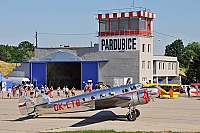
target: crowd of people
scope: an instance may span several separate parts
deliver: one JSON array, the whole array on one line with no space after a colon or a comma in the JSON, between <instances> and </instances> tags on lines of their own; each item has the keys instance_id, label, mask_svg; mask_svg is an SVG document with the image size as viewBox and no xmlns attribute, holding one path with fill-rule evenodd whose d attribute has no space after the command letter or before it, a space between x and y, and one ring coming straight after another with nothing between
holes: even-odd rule
<instances>
[{"instance_id":1,"label":"crowd of people","mask_svg":"<svg viewBox=\"0 0 200 133\"><path fill-rule=\"evenodd\" d=\"M70 89L69 90L68 86L63 86L63 88L59 87L58 86L55 90L53 86L48 87L47 85L42 86L44 85L42 85L39 89L36 85L36 87L32 86L27 86L25 87L21 85L20 84L17 88L17 86L13 86L13 88L8 88L7 91L2 91L0 88L0 94L2 99L5 98L20 98L24 96L28 96L32 98L35 98L41 93L48 95L51 99L52 98L56 96L58 98L62 97L66 97L75 96L76 94L76 89L77 88L73 87ZM56 91L56 95L55 93Z\"/></svg>"}]
</instances>

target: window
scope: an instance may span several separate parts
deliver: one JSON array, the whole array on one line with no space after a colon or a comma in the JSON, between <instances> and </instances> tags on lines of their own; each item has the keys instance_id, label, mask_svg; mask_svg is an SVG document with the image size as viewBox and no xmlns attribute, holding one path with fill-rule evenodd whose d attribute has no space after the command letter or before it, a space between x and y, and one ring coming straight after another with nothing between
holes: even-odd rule
<instances>
[{"instance_id":1,"label":"window","mask_svg":"<svg viewBox=\"0 0 200 133\"><path fill-rule=\"evenodd\" d=\"M138 21L139 23L138 18L130 18L130 30L138 30L139 29L138 26Z\"/></svg>"},{"instance_id":2,"label":"window","mask_svg":"<svg viewBox=\"0 0 200 133\"><path fill-rule=\"evenodd\" d=\"M168 70L171 70L171 63L168 63Z\"/></svg>"},{"instance_id":3,"label":"window","mask_svg":"<svg viewBox=\"0 0 200 133\"><path fill-rule=\"evenodd\" d=\"M128 18L120 18L120 30L128 30Z\"/></svg>"},{"instance_id":4,"label":"window","mask_svg":"<svg viewBox=\"0 0 200 133\"><path fill-rule=\"evenodd\" d=\"M148 53L151 53L151 46L152 45L148 44Z\"/></svg>"},{"instance_id":5,"label":"window","mask_svg":"<svg viewBox=\"0 0 200 133\"><path fill-rule=\"evenodd\" d=\"M151 61L148 61L148 69L151 69Z\"/></svg>"},{"instance_id":6,"label":"window","mask_svg":"<svg viewBox=\"0 0 200 133\"><path fill-rule=\"evenodd\" d=\"M96 99L96 96L91 96L91 99L94 100Z\"/></svg>"},{"instance_id":7,"label":"window","mask_svg":"<svg viewBox=\"0 0 200 133\"><path fill-rule=\"evenodd\" d=\"M100 27L99 26L100 30L99 32L105 32L109 31L109 20L107 19L103 19L99 21Z\"/></svg>"},{"instance_id":8,"label":"window","mask_svg":"<svg viewBox=\"0 0 200 133\"><path fill-rule=\"evenodd\" d=\"M142 61L142 69L145 69L145 61Z\"/></svg>"},{"instance_id":9,"label":"window","mask_svg":"<svg viewBox=\"0 0 200 133\"><path fill-rule=\"evenodd\" d=\"M161 62L159 62L159 71L161 68Z\"/></svg>"},{"instance_id":10,"label":"window","mask_svg":"<svg viewBox=\"0 0 200 133\"><path fill-rule=\"evenodd\" d=\"M110 96L114 96L115 94L115 92L110 92L109 94Z\"/></svg>"},{"instance_id":11,"label":"window","mask_svg":"<svg viewBox=\"0 0 200 133\"><path fill-rule=\"evenodd\" d=\"M141 18L140 23L140 30L145 30L145 18Z\"/></svg>"},{"instance_id":12,"label":"window","mask_svg":"<svg viewBox=\"0 0 200 133\"><path fill-rule=\"evenodd\" d=\"M148 78L144 77L142 79L143 82L147 81L147 79Z\"/></svg>"},{"instance_id":13,"label":"window","mask_svg":"<svg viewBox=\"0 0 200 133\"><path fill-rule=\"evenodd\" d=\"M172 70L174 70L174 64L172 62Z\"/></svg>"},{"instance_id":14,"label":"window","mask_svg":"<svg viewBox=\"0 0 200 133\"><path fill-rule=\"evenodd\" d=\"M165 63L163 63L163 70L165 70Z\"/></svg>"},{"instance_id":15,"label":"window","mask_svg":"<svg viewBox=\"0 0 200 133\"><path fill-rule=\"evenodd\" d=\"M110 29L111 31L115 31L118 30L118 19L114 18L116 19L110 19Z\"/></svg>"},{"instance_id":16,"label":"window","mask_svg":"<svg viewBox=\"0 0 200 133\"><path fill-rule=\"evenodd\" d=\"M101 94L100 97L101 98L105 97L107 95L105 94Z\"/></svg>"},{"instance_id":17,"label":"window","mask_svg":"<svg viewBox=\"0 0 200 133\"><path fill-rule=\"evenodd\" d=\"M145 44L142 44L142 52L145 52Z\"/></svg>"}]
</instances>

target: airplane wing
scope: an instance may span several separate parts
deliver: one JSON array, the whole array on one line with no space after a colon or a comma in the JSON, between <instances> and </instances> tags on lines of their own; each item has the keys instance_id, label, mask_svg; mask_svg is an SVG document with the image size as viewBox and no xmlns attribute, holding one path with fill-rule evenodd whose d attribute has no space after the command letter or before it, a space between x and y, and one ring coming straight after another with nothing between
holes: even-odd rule
<instances>
[{"instance_id":1,"label":"airplane wing","mask_svg":"<svg viewBox=\"0 0 200 133\"><path fill-rule=\"evenodd\" d=\"M123 103L124 105L125 103L127 107L129 105L127 104L126 103L130 101L132 99L129 97L115 96L111 97L108 97L100 99L97 99L95 102L95 109L102 109L116 107L122 107Z\"/></svg>"}]
</instances>

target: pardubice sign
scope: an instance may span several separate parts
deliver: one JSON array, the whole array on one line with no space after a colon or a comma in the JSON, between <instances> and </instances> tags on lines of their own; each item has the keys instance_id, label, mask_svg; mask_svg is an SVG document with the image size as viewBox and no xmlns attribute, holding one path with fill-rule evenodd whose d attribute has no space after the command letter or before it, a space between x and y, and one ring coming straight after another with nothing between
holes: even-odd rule
<instances>
[{"instance_id":1,"label":"pardubice sign","mask_svg":"<svg viewBox=\"0 0 200 133\"><path fill-rule=\"evenodd\" d=\"M122 38L118 37L115 38L111 37L113 38L109 37L111 38L100 38L99 52L100 51L127 51L136 50L136 46L137 38L135 37L120 37Z\"/></svg>"}]
</instances>

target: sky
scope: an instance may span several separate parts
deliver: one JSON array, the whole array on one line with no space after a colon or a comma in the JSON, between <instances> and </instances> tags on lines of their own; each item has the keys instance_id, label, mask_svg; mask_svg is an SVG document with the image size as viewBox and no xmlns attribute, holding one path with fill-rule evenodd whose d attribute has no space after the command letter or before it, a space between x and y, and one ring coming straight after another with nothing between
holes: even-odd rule
<instances>
[{"instance_id":1,"label":"sky","mask_svg":"<svg viewBox=\"0 0 200 133\"><path fill-rule=\"evenodd\" d=\"M163 55L165 50L166 45L170 44L178 39L182 39L185 46L189 43L196 42L200 42L200 0L129 0L0 0L0 44L14 46L18 46L19 43L23 41L28 41L35 44L35 32L38 31L38 47L59 47L60 45L79 46L91 46L91 43L98 43L97 33L98 31L98 21L94 17L94 15L100 13L100 10L104 10L119 9L135 7L143 7L149 9L156 14L156 18L154 20L153 32L154 36L154 55Z\"/></svg>"}]
</instances>

